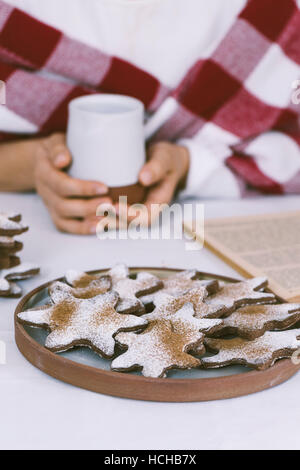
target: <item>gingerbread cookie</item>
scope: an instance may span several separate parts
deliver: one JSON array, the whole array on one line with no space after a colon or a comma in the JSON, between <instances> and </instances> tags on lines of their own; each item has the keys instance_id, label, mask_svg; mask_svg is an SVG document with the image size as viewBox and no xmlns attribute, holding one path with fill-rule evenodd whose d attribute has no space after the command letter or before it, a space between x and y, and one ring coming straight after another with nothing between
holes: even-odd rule
<instances>
[{"instance_id":1,"label":"gingerbread cookie","mask_svg":"<svg viewBox=\"0 0 300 470\"><path fill-rule=\"evenodd\" d=\"M200 287L205 287L209 295L218 292L219 284L217 280L205 280L201 279L200 273L196 270L187 270L175 274L163 280L164 286L162 290L171 295L176 296L183 294L189 290Z\"/></svg>"},{"instance_id":2,"label":"gingerbread cookie","mask_svg":"<svg viewBox=\"0 0 300 470\"><path fill-rule=\"evenodd\" d=\"M113 285L114 285L119 281L127 278L131 275L130 274L128 267L125 264L121 263L114 266L114 267L110 269L108 273L110 276L112 280Z\"/></svg>"},{"instance_id":3,"label":"gingerbread cookie","mask_svg":"<svg viewBox=\"0 0 300 470\"><path fill-rule=\"evenodd\" d=\"M130 331L143 327L148 323L144 319L131 315L121 315L114 309L120 297L113 291L93 297L89 299L79 299L75 297L61 288L62 283L57 283L57 289L55 292L55 285L52 286L52 299L56 302L52 306L23 312L18 315L19 321L28 325L48 328L51 332L46 340L45 346L50 350L56 352L60 352L68 350L76 346L86 346L91 348L105 358L110 358L114 356L115 344L114 337L118 332L126 330Z\"/></svg>"},{"instance_id":4,"label":"gingerbread cookie","mask_svg":"<svg viewBox=\"0 0 300 470\"><path fill-rule=\"evenodd\" d=\"M103 278L96 279L90 284L86 287L81 287L73 288L66 284L61 282L57 281L51 284L48 289L50 297L54 303L58 302L61 295L71 295L76 298L81 299L90 299L98 295L104 294L110 290L111 286L111 280L106 276L101 277Z\"/></svg>"},{"instance_id":5,"label":"gingerbread cookie","mask_svg":"<svg viewBox=\"0 0 300 470\"><path fill-rule=\"evenodd\" d=\"M196 270L187 270L175 274L163 280L163 287L160 292L172 295L175 297L179 296L185 293L189 290L192 289L205 287L208 294L212 294L216 293L219 289L219 284L217 280L200 280L200 273ZM150 303L156 305L155 298L156 300L156 293L148 295L141 298L142 301L147 307Z\"/></svg>"},{"instance_id":6,"label":"gingerbread cookie","mask_svg":"<svg viewBox=\"0 0 300 470\"><path fill-rule=\"evenodd\" d=\"M0 249L8 249L13 247L15 243L15 241L13 237L0 236Z\"/></svg>"},{"instance_id":7,"label":"gingerbread cookie","mask_svg":"<svg viewBox=\"0 0 300 470\"><path fill-rule=\"evenodd\" d=\"M217 352L216 356L201 358L201 365L205 368L217 368L235 364L245 365L258 370L263 370L272 366L277 360L290 357L294 352L300 348L300 329L275 332L266 332L263 336L251 341L239 338L229 339L206 339L205 344L210 351Z\"/></svg>"},{"instance_id":8,"label":"gingerbread cookie","mask_svg":"<svg viewBox=\"0 0 300 470\"><path fill-rule=\"evenodd\" d=\"M120 293L121 301L118 307L118 311L126 313L128 311L133 312L136 314L141 314L145 313L142 297L148 295L157 291L163 287L162 281L157 277L145 272L140 273L136 275L136 279L130 278L130 273L128 267L124 264L119 264L110 269L109 274L111 276L114 289ZM129 289L129 294L124 297L124 293L126 294L127 289Z\"/></svg>"},{"instance_id":9,"label":"gingerbread cookie","mask_svg":"<svg viewBox=\"0 0 300 470\"><path fill-rule=\"evenodd\" d=\"M85 299L91 298L97 295L103 294L110 290L112 286L111 278L107 275L103 276L97 275L89 275L85 273L74 271L68 271L65 277L68 283L74 287L71 292L74 296L78 298Z\"/></svg>"},{"instance_id":10,"label":"gingerbread cookie","mask_svg":"<svg viewBox=\"0 0 300 470\"><path fill-rule=\"evenodd\" d=\"M163 320L153 321L141 334L131 333L119 333L116 337L117 343L122 347L126 347L127 351L115 359L112 363L112 370L122 372L136 370L141 370L144 376L153 378L166 377L167 371L174 369L187 369L199 367L200 361L188 353L189 351L202 348L204 353L203 344L204 335L195 329L190 327L190 323L186 321L187 310L184 306L183 311L178 311L176 315L178 319L178 325L168 320Z\"/></svg>"},{"instance_id":11,"label":"gingerbread cookie","mask_svg":"<svg viewBox=\"0 0 300 470\"><path fill-rule=\"evenodd\" d=\"M22 224L21 221L21 216L17 214L10 214L2 212L0 212L0 236L13 237L11 236L19 235L27 231L28 227Z\"/></svg>"},{"instance_id":12,"label":"gingerbread cookie","mask_svg":"<svg viewBox=\"0 0 300 470\"><path fill-rule=\"evenodd\" d=\"M15 298L13 299L20 298L22 295L22 290L17 284L13 282L9 282L9 290L3 291L0 290L0 297L11 298ZM0 282L3 281L1 278Z\"/></svg>"},{"instance_id":13,"label":"gingerbread cookie","mask_svg":"<svg viewBox=\"0 0 300 470\"><path fill-rule=\"evenodd\" d=\"M235 283L226 284L220 288L218 292L207 299L206 302L211 308L220 305L224 306L227 311L227 316L236 309L242 306L253 304L270 303L275 303L275 295L261 291L269 284L266 278L256 278L252 279Z\"/></svg>"},{"instance_id":14,"label":"gingerbread cookie","mask_svg":"<svg viewBox=\"0 0 300 470\"><path fill-rule=\"evenodd\" d=\"M161 294L160 300L158 301L158 305L153 312L142 316L149 322L161 320L168 320L172 322L178 323L177 311L181 311L181 318L186 326L188 321L191 327L196 329L198 331L208 334L208 333L212 334L219 330L223 325L223 321L219 319L208 319L202 316L202 306L204 306L205 312L207 307L203 302L203 300L207 294L204 287L197 289L192 289L185 294L177 297L174 297L167 294Z\"/></svg>"},{"instance_id":15,"label":"gingerbread cookie","mask_svg":"<svg viewBox=\"0 0 300 470\"><path fill-rule=\"evenodd\" d=\"M16 298L21 297L22 291L20 287L12 281L20 281L29 279L34 276L38 274L40 270L37 266L31 264L27 264L23 263L16 267L0 271L0 286L2 286L2 290L0 287L0 297L7 297Z\"/></svg>"},{"instance_id":16,"label":"gingerbread cookie","mask_svg":"<svg viewBox=\"0 0 300 470\"><path fill-rule=\"evenodd\" d=\"M177 305L179 304L183 307L183 304L188 302L192 303L195 310L195 318L219 318L223 316L228 310L222 305L218 305L218 304L210 306L205 301L208 295L206 288L207 287L201 286L200 287L191 289L185 293L177 297L175 297L165 293L163 290L159 291L155 294L154 306L158 309L167 302L171 302L172 298Z\"/></svg>"},{"instance_id":17,"label":"gingerbread cookie","mask_svg":"<svg viewBox=\"0 0 300 470\"><path fill-rule=\"evenodd\" d=\"M20 281L29 279L39 274L40 270L40 268L36 265L28 263L22 263L18 265L18 266L0 271L0 278L4 278L9 281Z\"/></svg>"},{"instance_id":18,"label":"gingerbread cookie","mask_svg":"<svg viewBox=\"0 0 300 470\"><path fill-rule=\"evenodd\" d=\"M177 295L185 292L190 289L200 287L200 286L205 287L209 295L217 292L219 288L219 282L214 279L210 280L202 279L200 273L196 270L187 270L178 273L170 277L165 280L165 288L173 295Z\"/></svg>"},{"instance_id":19,"label":"gingerbread cookie","mask_svg":"<svg viewBox=\"0 0 300 470\"><path fill-rule=\"evenodd\" d=\"M13 268L19 265L20 263L21 262L19 257L13 256L9 256L1 258L0 259L0 269L8 269Z\"/></svg>"},{"instance_id":20,"label":"gingerbread cookie","mask_svg":"<svg viewBox=\"0 0 300 470\"><path fill-rule=\"evenodd\" d=\"M148 293L156 291L162 287L162 282L157 277L145 272L138 273L135 280L129 277L129 270L124 264L120 264L111 269L106 277L110 279L111 286L109 287L118 292L120 299L116 310L120 313L133 313L141 315L145 312L144 306L138 297ZM95 291L95 286L103 276L97 275L92 276L86 273L74 271L69 271L66 276L67 283L78 289L79 285L84 286L87 292L91 287L91 292ZM81 297L78 292L78 297Z\"/></svg>"},{"instance_id":21,"label":"gingerbread cookie","mask_svg":"<svg viewBox=\"0 0 300 470\"><path fill-rule=\"evenodd\" d=\"M11 256L17 253L23 249L23 245L21 242L17 241L13 241L13 243L5 245L0 243L0 258L5 257Z\"/></svg>"},{"instance_id":22,"label":"gingerbread cookie","mask_svg":"<svg viewBox=\"0 0 300 470\"><path fill-rule=\"evenodd\" d=\"M6 279L2 278L0 278L0 296L6 296L10 291L10 284Z\"/></svg>"},{"instance_id":23,"label":"gingerbread cookie","mask_svg":"<svg viewBox=\"0 0 300 470\"><path fill-rule=\"evenodd\" d=\"M18 298L22 295L22 291L18 285L14 283L9 281L6 279L2 277L0 277L0 297L14 298Z\"/></svg>"},{"instance_id":24,"label":"gingerbread cookie","mask_svg":"<svg viewBox=\"0 0 300 470\"><path fill-rule=\"evenodd\" d=\"M145 272L141 272L137 274L136 279L127 278L119 279L117 282L113 283L113 288L119 295L121 300L118 306L118 312L123 313L130 312L134 311L135 314L141 314L145 313L145 309L143 304L139 298L144 295L157 291L163 286L162 281L155 276L149 273Z\"/></svg>"},{"instance_id":25,"label":"gingerbread cookie","mask_svg":"<svg viewBox=\"0 0 300 470\"><path fill-rule=\"evenodd\" d=\"M235 335L250 340L256 339L264 334L267 330L284 330L294 325L300 321L300 304L281 304L277 305L255 305L243 307L237 310L228 317L224 319L224 325L222 329L217 332L217 336L222 335Z\"/></svg>"}]
</instances>

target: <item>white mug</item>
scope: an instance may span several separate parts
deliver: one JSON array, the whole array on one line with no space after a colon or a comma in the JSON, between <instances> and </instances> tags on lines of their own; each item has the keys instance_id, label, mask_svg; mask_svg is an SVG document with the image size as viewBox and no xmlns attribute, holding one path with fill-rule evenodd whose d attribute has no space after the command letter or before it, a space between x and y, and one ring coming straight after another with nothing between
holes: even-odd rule
<instances>
[{"instance_id":1,"label":"white mug","mask_svg":"<svg viewBox=\"0 0 300 470\"><path fill-rule=\"evenodd\" d=\"M100 181L106 184L110 189L137 186L139 173L146 160L144 120L144 104L135 98L119 95L99 94L85 96L72 100L69 105L69 117L67 135L67 145L72 155L73 161L70 171L71 176L86 180Z\"/></svg>"}]
</instances>

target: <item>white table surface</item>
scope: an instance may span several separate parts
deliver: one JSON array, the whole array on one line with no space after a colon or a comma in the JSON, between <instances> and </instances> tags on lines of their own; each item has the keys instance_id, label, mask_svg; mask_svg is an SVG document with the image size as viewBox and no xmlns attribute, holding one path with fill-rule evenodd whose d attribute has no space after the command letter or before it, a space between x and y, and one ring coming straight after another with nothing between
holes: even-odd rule
<instances>
[{"instance_id":1,"label":"white table surface","mask_svg":"<svg viewBox=\"0 0 300 470\"><path fill-rule=\"evenodd\" d=\"M300 408L299 404L300 374L276 388L246 397L205 403L177 404L142 402L115 398L96 394L73 387L51 378L29 364L19 352L14 342L13 315L17 300L0 300L0 340L5 341L7 346L7 364L0 366L0 449L9 449L200 449L300 449ZM67 268L93 269L111 266L120 261L136 266L165 266L183 268L196 267L201 270L227 275L237 275L233 270L205 249L198 252L186 252L183 241L100 241L95 237L84 237L62 234L56 231L42 203L36 195L12 195L0 193L0 208L22 212L24 220L31 226L30 232L22 237L25 245L22 255L23 261L38 262L42 268L41 276L24 284L27 291L44 282L62 275ZM300 209L300 197L293 196L222 202L212 201L205 203L206 217L254 214Z\"/></svg>"}]
</instances>

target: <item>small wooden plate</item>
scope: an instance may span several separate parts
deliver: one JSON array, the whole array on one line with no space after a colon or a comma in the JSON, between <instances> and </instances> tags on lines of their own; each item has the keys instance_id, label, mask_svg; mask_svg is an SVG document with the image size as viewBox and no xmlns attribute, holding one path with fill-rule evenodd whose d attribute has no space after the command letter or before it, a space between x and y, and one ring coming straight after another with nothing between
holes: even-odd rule
<instances>
[{"instance_id":1,"label":"small wooden plate","mask_svg":"<svg viewBox=\"0 0 300 470\"><path fill-rule=\"evenodd\" d=\"M17 320L17 314L27 308L31 308L45 301L47 289L52 281L37 288L25 296L19 303L15 312L15 340L20 351L29 362L47 374L57 379L75 386L99 393L119 397L140 400L167 402L192 402L225 399L242 396L261 391L278 385L286 381L300 369L300 365L294 365L291 360L282 360L266 371L251 371L244 367L231 367L215 370L202 371L197 369L190 371L181 371L171 372L171 376L176 378L157 379L147 378L140 375L111 372L104 369L109 367L110 362L100 358L87 348L79 348L60 355L48 351L43 345L44 338L46 333L41 330L23 326ZM181 270L171 269L145 268L131 268L131 272L149 271L163 278ZM201 273L204 279L212 278L227 282L237 282L236 279L205 273ZM92 271L92 273L104 273L108 270Z\"/></svg>"}]
</instances>

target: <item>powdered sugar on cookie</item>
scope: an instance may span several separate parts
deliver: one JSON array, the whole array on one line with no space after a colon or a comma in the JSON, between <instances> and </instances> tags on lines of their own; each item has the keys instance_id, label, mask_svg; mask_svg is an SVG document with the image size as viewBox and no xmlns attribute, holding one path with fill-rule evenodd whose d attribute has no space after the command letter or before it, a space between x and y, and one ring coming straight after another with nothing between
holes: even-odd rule
<instances>
[{"instance_id":1,"label":"powdered sugar on cookie","mask_svg":"<svg viewBox=\"0 0 300 470\"><path fill-rule=\"evenodd\" d=\"M256 305L244 307L237 310L224 320L224 327L220 333L227 334L235 334L243 338L250 339L254 339L264 334L265 331L270 330L282 330L290 327L300 321L300 304L280 304L278 305Z\"/></svg>"},{"instance_id":2,"label":"powdered sugar on cookie","mask_svg":"<svg viewBox=\"0 0 300 470\"><path fill-rule=\"evenodd\" d=\"M133 310L137 313L141 314L145 312L143 304L138 298L142 296L159 290L162 286L162 281L155 276L149 273L145 272L141 272L137 274L136 279L126 278L119 278L115 283L113 280L113 289L118 293L120 297L120 301L118 305L118 312L127 312L129 308L129 310ZM115 275L112 279L116 279Z\"/></svg>"},{"instance_id":3,"label":"powdered sugar on cookie","mask_svg":"<svg viewBox=\"0 0 300 470\"><path fill-rule=\"evenodd\" d=\"M0 293L6 293L10 291L10 283L4 278L0 278Z\"/></svg>"},{"instance_id":4,"label":"powdered sugar on cookie","mask_svg":"<svg viewBox=\"0 0 300 470\"><path fill-rule=\"evenodd\" d=\"M200 275L198 271L194 270L186 270L188 271L183 271L170 276L163 280L163 288L158 292L170 295L176 297L182 295L188 291L196 288L200 289L205 288L209 294L214 293L218 291L218 281L214 280L199 280ZM141 300L146 305L152 303L157 306L157 294L155 293L142 297Z\"/></svg>"},{"instance_id":5,"label":"powdered sugar on cookie","mask_svg":"<svg viewBox=\"0 0 300 470\"><path fill-rule=\"evenodd\" d=\"M30 278L36 275L40 272L40 268L36 265L28 263L21 263L21 264L13 268L11 268L0 271L0 277L4 278L8 280L12 280L16 281L21 280L25 280Z\"/></svg>"},{"instance_id":6,"label":"powdered sugar on cookie","mask_svg":"<svg viewBox=\"0 0 300 470\"><path fill-rule=\"evenodd\" d=\"M115 285L120 280L128 278L130 274L129 271L128 267L124 264L118 264L111 269L110 269L108 273L110 276L112 280L113 285Z\"/></svg>"},{"instance_id":7,"label":"powdered sugar on cookie","mask_svg":"<svg viewBox=\"0 0 300 470\"><path fill-rule=\"evenodd\" d=\"M113 357L115 345L114 335L120 331L127 330L131 330L145 326L148 323L142 319L132 315L121 315L116 312L115 307L119 298L117 293L112 291L89 299L77 299L69 292L67 292L63 289L56 289L54 298L53 299L56 303L52 306L45 309L37 310L29 310L21 313L17 316L22 322L30 325L43 326L48 326L51 332L47 338L45 346L49 349L57 352L67 350L78 345L91 347L97 352L104 357Z\"/></svg>"},{"instance_id":8,"label":"powdered sugar on cookie","mask_svg":"<svg viewBox=\"0 0 300 470\"><path fill-rule=\"evenodd\" d=\"M142 369L143 376L156 378L159 377L165 377L168 370L175 369L188 369L200 366L200 361L189 354L187 352L198 347L203 343L203 335L189 327L185 328L184 323L180 322L180 329L174 329L171 322L167 320L155 321L150 324L145 331L139 334L131 333L121 333L116 336L116 340L123 346L128 347L127 351L112 362L112 370L125 371L137 369Z\"/></svg>"},{"instance_id":9,"label":"powdered sugar on cookie","mask_svg":"<svg viewBox=\"0 0 300 470\"><path fill-rule=\"evenodd\" d=\"M278 359L290 357L293 353L300 348L300 329L275 332L267 332L262 336L254 340L249 341L239 338L227 340L208 339L204 342L210 350L218 352L215 356L204 358L201 361L203 367L208 368L214 368L223 367L232 364L243 364L261 370L271 367Z\"/></svg>"},{"instance_id":10,"label":"powdered sugar on cookie","mask_svg":"<svg viewBox=\"0 0 300 470\"><path fill-rule=\"evenodd\" d=\"M2 212L0 212L0 235L3 236L12 236L20 234L28 230L28 227L24 225L20 222L21 218L15 214L9 214Z\"/></svg>"},{"instance_id":11,"label":"powdered sugar on cookie","mask_svg":"<svg viewBox=\"0 0 300 470\"><path fill-rule=\"evenodd\" d=\"M272 293L261 292L260 290L267 286L268 282L266 278L255 278L249 280L225 285L215 294L208 298L206 302L210 307L212 306L223 305L227 310L228 314L237 308L245 305L262 303L275 302L275 297Z\"/></svg>"},{"instance_id":12,"label":"powdered sugar on cookie","mask_svg":"<svg viewBox=\"0 0 300 470\"><path fill-rule=\"evenodd\" d=\"M143 318L150 322L160 320L167 320L171 321L172 325L178 325L178 322L182 322L186 328L188 325L197 331L208 333L213 333L222 327L224 321L217 319L195 318L195 309L201 310L201 303L203 299L203 293L199 295L199 290L196 288L193 296L193 291L189 291L188 293L176 298L163 294L162 295L159 306L152 312L143 316Z\"/></svg>"},{"instance_id":13,"label":"powdered sugar on cookie","mask_svg":"<svg viewBox=\"0 0 300 470\"><path fill-rule=\"evenodd\" d=\"M136 279L129 278L129 271L126 265L120 264L108 271L108 276L90 275L84 272L71 270L67 272L65 277L68 283L78 290L72 293L78 297L88 298L103 292L97 291L101 289L100 278L105 292L111 288L119 294L120 299L117 308L118 313L130 313L143 314L145 311L143 304L137 297L157 290L162 287L162 282L157 277L145 272L138 273ZM108 277L110 280L110 287L106 288L108 284ZM80 293L79 288L84 289Z\"/></svg>"},{"instance_id":14,"label":"powdered sugar on cookie","mask_svg":"<svg viewBox=\"0 0 300 470\"><path fill-rule=\"evenodd\" d=\"M0 236L0 248L5 247L3 248L8 248L13 247L15 242L13 238L12 237Z\"/></svg>"}]
</instances>

